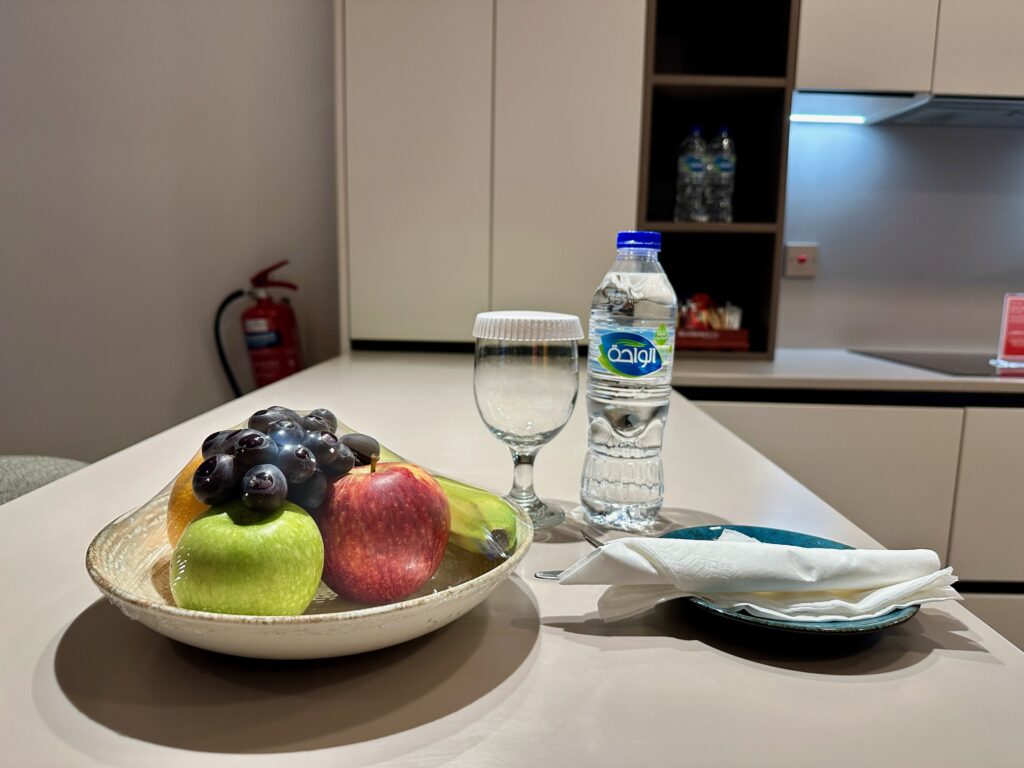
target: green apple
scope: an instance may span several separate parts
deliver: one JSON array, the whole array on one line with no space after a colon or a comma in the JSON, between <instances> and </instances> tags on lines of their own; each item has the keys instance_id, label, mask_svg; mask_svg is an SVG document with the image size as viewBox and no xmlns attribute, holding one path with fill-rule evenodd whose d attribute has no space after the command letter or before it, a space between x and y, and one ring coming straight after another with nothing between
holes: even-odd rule
<instances>
[{"instance_id":1,"label":"green apple","mask_svg":"<svg viewBox=\"0 0 1024 768\"><path fill-rule=\"evenodd\" d=\"M245 615L299 615L306 610L316 593L325 563L323 542L316 523L306 511L293 503L285 502L272 513L254 512L238 501L212 507L188 525L173 552L170 565L171 592L178 606L186 609Z\"/></svg>"}]
</instances>

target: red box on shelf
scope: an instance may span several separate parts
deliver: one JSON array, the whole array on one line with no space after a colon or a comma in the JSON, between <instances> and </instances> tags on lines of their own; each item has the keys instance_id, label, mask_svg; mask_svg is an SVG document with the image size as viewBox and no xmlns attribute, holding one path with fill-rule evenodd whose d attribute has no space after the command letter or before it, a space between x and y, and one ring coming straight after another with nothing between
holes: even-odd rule
<instances>
[{"instance_id":1,"label":"red box on shelf","mask_svg":"<svg viewBox=\"0 0 1024 768\"><path fill-rule=\"evenodd\" d=\"M703 329L677 329L676 340L676 348L682 350L711 350L734 351L750 351L749 329L727 330Z\"/></svg>"}]
</instances>

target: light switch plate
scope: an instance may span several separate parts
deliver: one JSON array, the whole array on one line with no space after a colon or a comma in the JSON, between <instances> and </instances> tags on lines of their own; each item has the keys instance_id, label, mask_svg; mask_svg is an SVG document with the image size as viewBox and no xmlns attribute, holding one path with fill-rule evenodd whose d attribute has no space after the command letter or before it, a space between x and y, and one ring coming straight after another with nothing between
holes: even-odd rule
<instances>
[{"instance_id":1,"label":"light switch plate","mask_svg":"<svg viewBox=\"0 0 1024 768\"><path fill-rule=\"evenodd\" d=\"M812 278L816 276L819 256L819 251L817 243L787 243L784 250L784 277L793 278Z\"/></svg>"}]
</instances>

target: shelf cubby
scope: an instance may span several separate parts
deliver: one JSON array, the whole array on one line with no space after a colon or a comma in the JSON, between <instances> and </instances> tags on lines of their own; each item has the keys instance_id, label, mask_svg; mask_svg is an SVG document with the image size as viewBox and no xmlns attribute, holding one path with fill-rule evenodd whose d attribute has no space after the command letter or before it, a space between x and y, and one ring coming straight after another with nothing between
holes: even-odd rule
<instances>
[{"instance_id":1,"label":"shelf cubby","mask_svg":"<svg viewBox=\"0 0 1024 768\"><path fill-rule=\"evenodd\" d=\"M741 222L681 222L648 220L640 222L640 229L655 230L662 232L688 233L774 234L778 228L774 222L759 223Z\"/></svg>"},{"instance_id":2,"label":"shelf cubby","mask_svg":"<svg viewBox=\"0 0 1024 768\"><path fill-rule=\"evenodd\" d=\"M707 141L723 126L734 139L737 149L737 170L733 202L734 222L774 223L777 218L781 146L785 88L772 89L737 87L653 86L649 134L649 178L646 218L651 221L671 221L675 202L677 159L680 145L694 126L700 127Z\"/></svg>"},{"instance_id":3,"label":"shelf cubby","mask_svg":"<svg viewBox=\"0 0 1024 768\"><path fill-rule=\"evenodd\" d=\"M744 309L743 327L749 332L750 351L681 350L678 356L768 360L773 356L781 264L789 113L794 79L797 0L743 0L725 5L691 0L648 0L641 162L637 217L639 227L663 232L662 261L681 302L697 293L707 293L718 306L730 302ZM733 202L733 222L674 222L676 167L680 144L696 124L708 141L723 126L736 141L737 164ZM728 13L727 27L718 35L723 10Z\"/></svg>"},{"instance_id":4,"label":"shelf cubby","mask_svg":"<svg viewBox=\"0 0 1024 768\"><path fill-rule=\"evenodd\" d=\"M661 260L681 304L696 294L708 294L717 305L721 306L729 302L743 309L743 326L750 331L750 352L765 355L768 351L772 321L774 296L772 291L774 234L670 233L666 231L663 235L663 256ZM703 351L679 350L680 355L703 354Z\"/></svg>"},{"instance_id":5,"label":"shelf cubby","mask_svg":"<svg viewBox=\"0 0 1024 768\"><path fill-rule=\"evenodd\" d=\"M660 74L702 74L771 76L785 78L787 70L791 0L741 0L725 3L702 0L660 0L656 4L654 46L654 72Z\"/></svg>"},{"instance_id":6,"label":"shelf cubby","mask_svg":"<svg viewBox=\"0 0 1024 768\"><path fill-rule=\"evenodd\" d=\"M733 87L754 89L758 88L781 89L785 88L786 82L785 78L779 77L732 76L654 74L651 79L651 83L656 86L725 87Z\"/></svg>"}]
</instances>

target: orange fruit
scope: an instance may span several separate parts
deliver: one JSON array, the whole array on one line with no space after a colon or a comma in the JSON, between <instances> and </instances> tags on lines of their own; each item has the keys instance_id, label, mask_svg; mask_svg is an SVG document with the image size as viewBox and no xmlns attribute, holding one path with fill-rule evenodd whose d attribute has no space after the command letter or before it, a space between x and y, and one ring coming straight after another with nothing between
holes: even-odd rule
<instances>
[{"instance_id":1,"label":"orange fruit","mask_svg":"<svg viewBox=\"0 0 1024 768\"><path fill-rule=\"evenodd\" d=\"M167 514L167 530L168 538L172 546L176 545L188 524L210 507L197 499L192 490L192 478L196 469L204 460L201 453L197 452L177 476L172 487L168 503Z\"/></svg>"}]
</instances>

